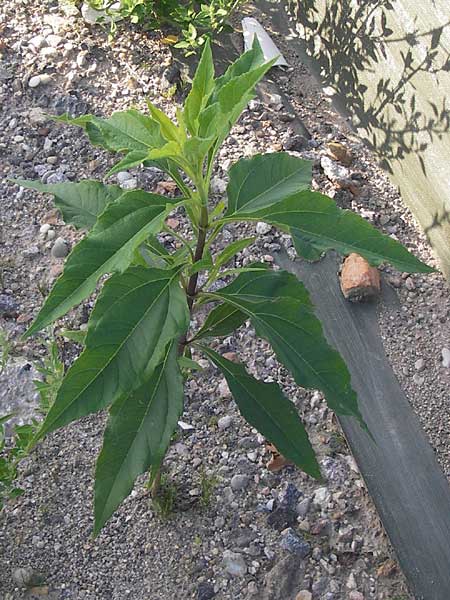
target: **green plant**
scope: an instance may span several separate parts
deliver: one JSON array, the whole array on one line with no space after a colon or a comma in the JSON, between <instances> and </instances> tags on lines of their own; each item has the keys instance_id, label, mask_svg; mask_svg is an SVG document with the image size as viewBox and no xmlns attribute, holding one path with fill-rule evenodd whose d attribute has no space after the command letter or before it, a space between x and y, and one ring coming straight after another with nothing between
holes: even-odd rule
<instances>
[{"instance_id":1,"label":"green plant","mask_svg":"<svg viewBox=\"0 0 450 600\"><path fill-rule=\"evenodd\" d=\"M18 475L19 464L29 453L33 441L41 426L41 421L33 418L30 423L22 425L14 425L12 443L7 446L5 434L5 424L14 414L10 414L0 417L0 511L6 499L16 497L22 494L23 490L15 485ZM52 340L49 344L49 355L45 357L43 365L36 365L37 370L42 374L43 379L33 381L39 393L39 413L45 417L55 398L64 374L64 366L59 358L56 343Z\"/></svg>"},{"instance_id":2,"label":"green plant","mask_svg":"<svg viewBox=\"0 0 450 600\"><path fill-rule=\"evenodd\" d=\"M245 0L205 0L201 4L192 0L179 1L175 0L117 0L88 0L89 5L96 10L105 12L105 16L110 18L111 35L115 32L118 19L129 19L133 23L140 23L149 29L156 30L166 26L173 28L179 34L175 36L170 36L166 38L170 43L174 43L175 47L182 48L186 54L190 54L203 46L206 40L229 28L228 20L232 12Z\"/></svg>"},{"instance_id":3,"label":"green plant","mask_svg":"<svg viewBox=\"0 0 450 600\"><path fill-rule=\"evenodd\" d=\"M20 185L53 194L66 222L89 231L66 259L65 267L28 332L28 336L49 325L93 293L101 277L108 276L89 319L84 350L68 371L36 440L81 417L110 407L109 418L96 468L94 531L96 535L131 490L137 476L149 469L151 481L156 477L183 408L183 381L178 356L186 368L193 349L208 358L223 374L243 416L279 449L280 453L313 477L320 478L320 469L304 427L294 407L276 383L264 383L249 375L242 364L229 361L212 349L208 339L229 335L248 319L258 335L270 343L279 361L288 369L299 386L322 391L330 408L340 415L354 416L365 428L346 366L337 352L328 345L305 286L292 275L258 263L239 269L228 269L226 264L254 238L234 242L217 252L214 243L227 223L264 221L290 233L299 255L312 261L331 248L343 253L358 252L375 265L386 260L402 271L427 273L433 270L356 214L338 208L331 199L310 189L312 163L284 153L264 154L240 160L229 169L228 202L213 208L209 199L210 181L217 152L254 93L254 87L274 63L265 63L257 40L251 50L241 56L221 77L215 79L210 44L206 45L183 109L178 109L176 124L155 106L148 102L149 116L131 108L105 119L90 115L73 119L65 115L58 120L83 127L92 143L125 155L108 173L112 174L137 165L156 165L176 182L183 196L173 199L139 190L125 192L118 187L93 181L47 185L31 181L17 181ZM158 240L158 232L170 230L164 221L173 210L184 210L191 228L189 236L175 234L183 246L170 254ZM211 308L199 330L190 329L191 314ZM226 274L232 282L219 287Z\"/></svg>"},{"instance_id":4,"label":"green plant","mask_svg":"<svg viewBox=\"0 0 450 600\"><path fill-rule=\"evenodd\" d=\"M39 394L39 412L45 416L52 406L64 376L64 365L58 354L58 348L54 339L47 343L48 352L43 359L43 364L35 364L36 369L42 376L42 380L34 380L34 384Z\"/></svg>"},{"instance_id":5,"label":"green plant","mask_svg":"<svg viewBox=\"0 0 450 600\"><path fill-rule=\"evenodd\" d=\"M12 345L7 332L0 327L0 375L6 367L11 351Z\"/></svg>"},{"instance_id":6,"label":"green plant","mask_svg":"<svg viewBox=\"0 0 450 600\"><path fill-rule=\"evenodd\" d=\"M157 493L152 494L152 502L156 511L162 519L168 519L173 511L177 494L177 486L165 475L162 474Z\"/></svg>"},{"instance_id":7,"label":"green plant","mask_svg":"<svg viewBox=\"0 0 450 600\"><path fill-rule=\"evenodd\" d=\"M208 507L210 504L212 496L216 487L219 482L218 476L214 474L208 474L205 469L202 469L200 473L200 488L201 492L200 497L200 502L203 507Z\"/></svg>"}]
</instances>

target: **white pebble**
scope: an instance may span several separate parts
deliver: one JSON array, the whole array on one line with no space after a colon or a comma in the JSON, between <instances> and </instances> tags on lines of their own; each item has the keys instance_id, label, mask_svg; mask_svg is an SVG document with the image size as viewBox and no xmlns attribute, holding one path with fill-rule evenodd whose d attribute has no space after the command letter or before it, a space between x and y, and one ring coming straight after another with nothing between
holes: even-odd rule
<instances>
[{"instance_id":1,"label":"white pebble","mask_svg":"<svg viewBox=\"0 0 450 600\"><path fill-rule=\"evenodd\" d=\"M271 230L272 226L270 224L263 222L258 222L256 226L256 230L257 234L262 235L268 234Z\"/></svg>"},{"instance_id":2,"label":"white pebble","mask_svg":"<svg viewBox=\"0 0 450 600\"><path fill-rule=\"evenodd\" d=\"M224 430L231 426L233 420L231 416L224 416L219 419L217 424L218 424L219 431L220 430Z\"/></svg>"},{"instance_id":3,"label":"white pebble","mask_svg":"<svg viewBox=\"0 0 450 600\"><path fill-rule=\"evenodd\" d=\"M422 358L418 359L414 364L416 371L420 372L424 370L426 365L425 362L426 361Z\"/></svg>"},{"instance_id":4,"label":"white pebble","mask_svg":"<svg viewBox=\"0 0 450 600\"><path fill-rule=\"evenodd\" d=\"M45 235L51 229L51 225L47 223L41 225L40 230L40 234Z\"/></svg>"},{"instance_id":5,"label":"white pebble","mask_svg":"<svg viewBox=\"0 0 450 600\"><path fill-rule=\"evenodd\" d=\"M125 171L123 171L117 173L117 180L119 184L121 184L132 177L132 176L129 172Z\"/></svg>"},{"instance_id":6,"label":"white pebble","mask_svg":"<svg viewBox=\"0 0 450 600\"><path fill-rule=\"evenodd\" d=\"M444 347L442 350L442 365L446 368L450 368L450 351L448 348Z\"/></svg>"},{"instance_id":7,"label":"white pebble","mask_svg":"<svg viewBox=\"0 0 450 600\"><path fill-rule=\"evenodd\" d=\"M30 88L35 88L39 86L41 82L41 77L38 75L30 78L28 84Z\"/></svg>"},{"instance_id":8,"label":"white pebble","mask_svg":"<svg viewBox=\"0 0 450 600\"><path fill-rule=\"evenodd\" d=\"M137 179L133 178L130 178L121 183L120 187L125 190L132 190L137 188L138 183Z\"/></svg>"}]
</instances>

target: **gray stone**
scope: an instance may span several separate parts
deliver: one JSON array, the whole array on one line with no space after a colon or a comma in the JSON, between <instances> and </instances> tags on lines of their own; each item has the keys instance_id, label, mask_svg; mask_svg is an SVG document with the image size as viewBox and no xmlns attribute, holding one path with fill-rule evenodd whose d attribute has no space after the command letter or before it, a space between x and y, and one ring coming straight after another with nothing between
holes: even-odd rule
<instances>
[{"instance_id":1,"label":"gray stone","mask_svg":"<svg viewBox=\"0 0 450 600\"><path fill-rule=\"evenodd\" d=\"M415 362L414 366L416 370L416 371L421 372L425 369L426 365L425 361L422 357Z\"/></svg>"},{"instance_id":2,"label":"gray stone","mask_svg":"<svg viewBox=\"0 0 450 600\"><path fill-rule=\"evenodd\" d=\"M32 567L20 567L13 570L12 577L13 580L16 585L21 588L26 588L33 584L36 577L35 573Z\"/></svg>"},{"instance_id":3,"label":"gray stone","mask_svg":"<svg viewBox=\"0 0 450 600\"><path fill-rule=\"evenodd\" d=\"M227 550L223 553L223 565L226 572L233 577L243 577L247 572L247 567L244 559L241 554Z\"/></svg>"},{"instance_id":4,"label":"gray stone","mask_svg":"<svg viewBox=\"0 0 450 600\"><path fill-rule=\"evenodd\" d=\"M311 504L311 498L306 497L297 504L296 511L299 517L304 518L307 514L309 511Z\"/></svg>"},{"instance_id":5,"label":"gray stone","mask_svg":"<svg viewBox=\"0 0 450 600\"><path fill-rule=\"evenodd\" d=\"M304 558L311 553L311 546L297 535L293 529L289 528L283 532L280 542L280 547L286 550L292 554L294 554L302 558Z\"/></svg>"},{"instance_id":6,"label":"gray stone","mask_svg":"<svg viewBox=\"0 0 450 600\"><path fill-rule=\"evenodd\" d=\"M422 378L418 373L415 373L413 376L413 381L416 385L420 386L423 385L425 380L423 376Z\"/></svg>"},{"instance_id":7,"label":"gray stone","mask_svg":"<svg viewBox=\"0 0 450 600\"><path fill-rule=\"evenodd\" d=\"M224 379L219 383L218 388L218 390L220 397L225 398L231 397L231 392L228 385L227 381Z\"/></svg>"},{"instance_id":8,"label":"gray stone","mask_svg":"<svg viewBox=\"0 0 450 600\"><path fill-rule=\"evenodd\" d=\"M211 191L216 194L221 194L225 193L227 186L227 182L223 179L217 176L216 176L211 179Z\"/></svg>"},{"instance_id":9,"label":"gray stone","mask_svg":"<svg viewBox=\"0 0 450 600\"><path fill-rule=\"evenodd\" d=\"M117 180L119 184L123 184L123 183L131 178L132 178L132 176L129 172L125 171L122 171L117 173Z\"/></svg>"},{"instance_id":10,"label":"gray stone","mask_svg":"<svg viewBox=\"0 0 450 600\"><path fill-rule=\"evenodd\" d=\"M235 497L234 494L233 489L232 491L231 487L226 487L223 492L223 497L226 502L230 504L233 502Z\"/></svg>"},{"instance_id":11,"label":"gray stone","mask_svg":"<svg viewBox=\"0 0 450 600\"><path fill-rule=\"evenodd\" d=\"M64 258L68 255L69 251L69 249L68 245L65 240L61 237L58 237L55 241L52 248L51 253L51 255L55 258Z\"/></svg>"},{"instance_id":12,"label":"gray stone","mask_svg":"<svg viewBox=\"0 0 450 600\"><path fill-rule=\"evenodd\" d=\"M349 170L345 167L339 164L328 157L322 155L321 160L321 166L325 174L331 181L336 182L349 178L350 174Z\"/></svg>"},{"instance_id":13,"label":"gray stone","mask_svg":"<svg viewBox=\"0 0 450 600\"><path fill-rule=\"evenodd\" d=\"M47 232L51 229L51 225L47 223L45 224L43 224L40 228L40 233L43 235L47 234Z\"/></svg>"},{"instance_id":14,"label":"gray stone","mask_svg":"<svg viewBox=\"0 0 450 600\"><path fill-rule=\"evenodd\" d=\"M263 235L267 234L271 231L272 227L270 224L263 222L258 222L256 226L256 231L258 235Z\"/></svg>"},{"instance_id":15,"label":"gray stone","mask_svg":"<svg viewBox=\"0 0 450 600\"><path fill-rule=\"evenodd\" d=\"M230 483L231 487L234 491L237 491L245 489L248 486L249 482L249 478L245 475L237 474L232 477L232 478Z\"/></svg>"},{"instance_id":16,"label":"gray stone","mask_svg":"<svg viewBox=\"0 0 450 600\"><path fill-rule=\"evenodd\" d=\"M442 356L442 365L446 368L450 368L450 349L444 347L441 352Z\"/></svg>"},{"instance_id":17,"label":"gray stone","mask_svg":"<svg viewBox=\"0 0 450 600\"><path fill-rule=\"evenodd\" d=\"M123 182L120 186L122 189L127 190L132 190L137 188L138 184L138 182L136 178L131 177Z\"/></svg>"},{"instance_id":18,"label":"gray stone","mask_svg":"<svg viewBox=\"0 0 450 600\"><path fill-rule=\"evenodd\" d=\"M233 421L233 419L231 416L227 415L228 416L221 417L218 421L217 425L218 425L219 430L224 430L230 427Z\"/></svg>"},{"instance_id":19,"label":"gray stone","mask_svg":"<svg viewBox=\"0 0 450 600\"><path fill-rule=\"evenodd\" d=\"M37 35L33 37L28 41L28 45L32 45L35 49L39 49L45 45L46 41L44 36L42 35Z\"/></svg>"},{"instance_id":20,"label":"gray stone","mask_svg":"<svg viewBox=\"0 0 450 600\"><path fill-rule=\"evenodd\" d=\"M313 496L314 503L318 505L323 509L327 508L328 504L330 500L330 494L329 490L325 487L322 487L317 489L314 493L314 498Z\"/></svg>"}]
</instances>

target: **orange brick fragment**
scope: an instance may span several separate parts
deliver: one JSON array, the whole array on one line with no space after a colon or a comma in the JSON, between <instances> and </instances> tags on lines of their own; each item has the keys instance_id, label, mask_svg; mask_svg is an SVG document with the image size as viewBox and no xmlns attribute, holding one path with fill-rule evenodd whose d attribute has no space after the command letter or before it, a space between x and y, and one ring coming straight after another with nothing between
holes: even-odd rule
<instances>
[{"instance_id":1,"label":"orange brick fragment","mask_svg":"<svg viewBox=\"0 0 450 600\"><path fill-rule=\"evenodd\" d=\"M361 256L355 253L351 253L345 260L342 268L340 280L341 288L343 294L345 298L351 301L362 301L373 298L378 296L380 291L380 275L377 268L370 266L368 262Z\"/></svg>"}]
</instances>

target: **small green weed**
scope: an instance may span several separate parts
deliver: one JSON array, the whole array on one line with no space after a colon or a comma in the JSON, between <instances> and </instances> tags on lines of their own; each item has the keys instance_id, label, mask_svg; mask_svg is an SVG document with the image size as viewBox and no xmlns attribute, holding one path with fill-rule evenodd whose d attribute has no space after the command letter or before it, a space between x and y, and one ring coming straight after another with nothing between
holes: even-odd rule
<instances>
[{"instance_id":1,"label":"small green weed","mask_svg":"<svg viewBox=\"0 0 450 600\"><path fill-rule=\"evenodd\" d=\"M203 507L208 507L210 504L212 496L217 485L220 479L214 474L207 474L203 468L200 474L200 490L201 488L200 502Z\"/></svg>"},{"instance_id":2,"label":"small green weed","mask_svg":"<svg viewBox=\"0 0 450 600\"><path fill-rule=\"evenodd\" d=\"M158 515L163 519L168 519L173 512L177 494L177 488L173 481L169 479L167 475L162 474L157 494L152 498L152 502Z\"/></svg>"},{"instance_id":3,"label":"small green weed","mask_svg":"<svg viewBox=\"0 0 450 600\"><path fill-rule=\"evenodd\" d=\"M18 475L19 464L29 453L34 438L41 425L40 420L34 419L29 423L22 425L15 425L12 443L7 445L5 431L5 423L12 418L13 413L0 417L0 511L7 499L12 499L22 494L23 490L15 485ZM52 340L49 344L49 353L41 366L36 365L37 370L43 375L43 381L33 381L39 393L39 413L45 417L52 405L59 387L64 375L64 365L59 359L56 343ZM5 345L0 342L2 352L0 367L4 366L5 355L4 351Z\"/></svg>"},{"instance_id":4,"label":"small green weed","mask_svg":"<svg viewBox=\"0 0 450 600\"><path fill-rule=\"evenodd\" d=\"M0 328L0 373L2 373L6 366L10 355L12 345L9 339L8 335L6 331Z\"/></svg>"}]
</instances>

